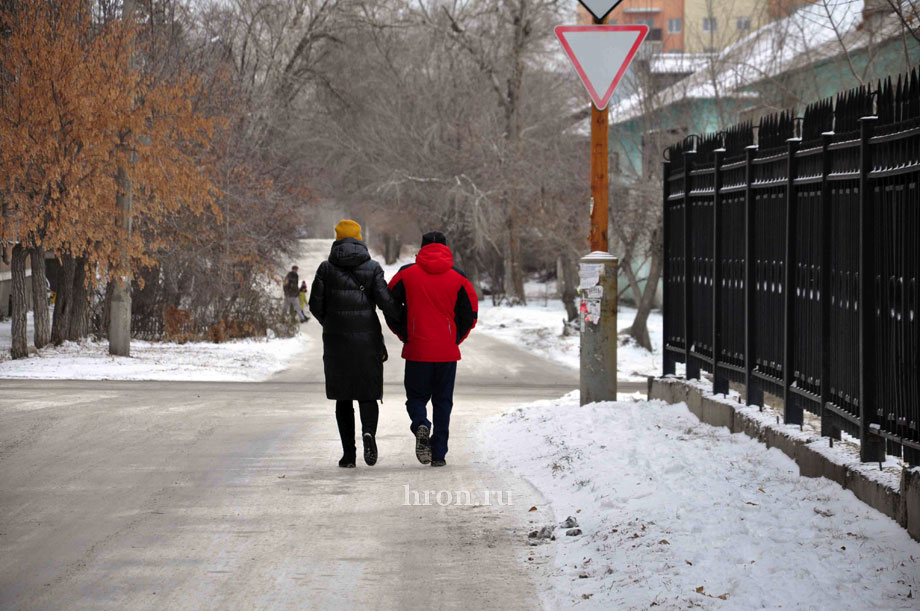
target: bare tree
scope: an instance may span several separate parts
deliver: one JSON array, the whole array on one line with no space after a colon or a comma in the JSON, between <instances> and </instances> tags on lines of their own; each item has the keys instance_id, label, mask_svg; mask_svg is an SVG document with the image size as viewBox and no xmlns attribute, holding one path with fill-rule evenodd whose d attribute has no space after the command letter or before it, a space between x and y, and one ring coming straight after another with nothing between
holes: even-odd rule
<instances>
[{"instance_id":1,"label":"bare tree","mask_svg":"<svg viewBox=\"0 0 920 611\"><path fill-rule=\"evenodd\" d=\"M560 3L556 0L470 0L465 2L433 3L418 2L419 13L424 23L448 36L471 58L490 86L493 97L502 112L500 155L498 161L499 172L507 173L519 167L522 154L522 114L524 81L528 68L533 69L532 62L540 60L534 56L544 49L550 30L549 24L559 13ZM499 195L499 205L504 216L503 263L504 291L509 304L525 303L521 246L521 233L524 229L524 194L512 188L512 181L507 181Z\"/></svg>"},{"instance_id":2,"label":"bare tree","mask_svg":"<svg viewBox=\"0 0 920 611\"><path fill-rule=\"evenodd\" d=\"M910 35L915 41L920 42L920 0L884 0L888 7L896 14L902 25L906 33Z\"/></svg>"}]
</instances>

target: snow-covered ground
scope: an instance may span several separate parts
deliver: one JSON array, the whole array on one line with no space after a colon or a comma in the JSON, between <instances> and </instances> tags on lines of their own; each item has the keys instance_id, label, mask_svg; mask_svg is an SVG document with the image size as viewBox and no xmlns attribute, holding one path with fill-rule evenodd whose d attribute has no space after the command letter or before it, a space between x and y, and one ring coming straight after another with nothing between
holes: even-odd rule
<instances>
[{"instance_id":1,"label":"snow-covered ground","mask_svg":"<svg viewBox=\"0 0 920 611\"><path fill-rule=\"evenodd\" d=\"M579 365L580 337L576 335L563 336L563 321L567 318L564 306L560 300L550 300L548 305L533 305L513 307L493 306L488 301L480 305L480 313L477 331L517 345L533 353L566 366L578 369ZM617 354L619 378L623 380L638 381L644 380L647 376L660 374L661 366L660 352L662 340L662 318L660 312L652 312L649 318L648 327L654 350L650 352L640 347L629 337L621 336ZM618 312L618 329L623 330L631 325L636 312L634 308L620 305Z\"/></svg>"},{"instance_id":2,"label":"snow-covered ground","mask_svg":"<svg viewBox=\"0 0 920 611\"><path fill-rule=\"evenodd\" d=\"M292 338L264 340L239 340L218 344L199 342L181 344L132 340L132 357L114 357L108 354L108 343L87 341L79 343L67 342L58 347L47 347L25 359L11 360L9 354L11 340L9 320L0 324L0 378L111 380L226 381L254 382L264 380L287 367L288 362L303 350L309 341L306 335L301 334ZM32 316L29 312L29 339L32 339Z\"/></svg>"},{"instance_id":3,"label":"snow-covered ground","mask_svg":"<svg viewBox=\"0 0 920 611\"><path fill-rule=\"evenodd\" d=\"M512 469L536 486L550 504L556 520L555 540L524 540L554 547L555 563L544 567L544 601L552 609L687 609L920 609L920 545L895 523L831 481L800 477L795 463L775 448L768 450L752 439L700 423L685 406L643 401L607 403L579 407L576 392L561 399L524 406L495 419L482 429L482 447L495 463ZM573 515L583 534L569 537L559 523Z\"/></svg>"},{"instance_id":4,"label":"snow-covered ground","mask_svg":"<svg viewBox=\"0 0 920 611\"><path fill-rule=\"evenodd\" d=\"M290 362L309 345L310 339L304 334L289 338L235 340L220 344L197 342L182 344L133 340L131 344L132 357L114 357L109 355L107 342L66 343L59 347L47 347L26 359L10 360L11 332L10 321L0 322L0 378L112 380L223 381L256 382L264 380L287 368ZM331 240L301 240L300 248L293 261L300 266L301 278L310 283L320 262L327 256ZM28 338L32 341L32 315L30 311L28 321ZM280 293L280 282L266 288ZM287 262L281 269L287 271Z\"/></svg>"}]
</instances>

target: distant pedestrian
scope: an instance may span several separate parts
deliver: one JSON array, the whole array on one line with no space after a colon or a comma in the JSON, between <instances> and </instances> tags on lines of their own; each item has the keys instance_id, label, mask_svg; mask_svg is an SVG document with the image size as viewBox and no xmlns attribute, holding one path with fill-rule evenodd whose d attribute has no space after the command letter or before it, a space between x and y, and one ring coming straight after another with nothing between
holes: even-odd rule
<instances>
[{"instance_id":1,"label":"distant pedestrian","mask_svg":"<svg viewBox=\"0 0 920 611\"><path fill-rule=\"evenodd\" d=\"M387 357L380 323L376 311L378 307L389 317L400 321L400 312L390 295L381 266L371 258L362 238L360 225L352 220L343 220L335 226L336 238L327 261L320 264L313 281L308 307L323 328L323 358L327 399L336 401L336 418L343 449L339 467L354 468L356 462L355 425L353 401L358 401L361 421L365 463L373 466L379 457L375 438L379 414L377 401L383 398L383 364Z\"/></svg>"},{"instance_id":2,"label":"distant pedestrian","mask_svg":"<svg viewBox=\"0 0 920 611\"><path fill-rule=\"evenodd\" d=\"M444 467L448 446L449 428L457 363L461 358L459 346L475 326L478 318L478 300L474 289L464 274L453 266L453 255L442 232L432 232L424 235L416 263L405 266L391 279L389 286L395 302L404 309L403 321L387 321L390 327L404 343L406 406L411 420L410 429L416 440L416 456L421 463ZM427 404L430 400L432 404L433 434L432 423L427 417Z\"/></svg>"},{"instance_id":3,"label":"distant pedestrian","mask_svg":"<svg viewBox=\"0 0 920 611\"><path fill-rule=\"evenodd\" d=\"M294 265L286 276L283 285L283 290L286 307L299 317L300 322L306 322L308 319L301 306L298 287L299 283L298 266Z\"/></svg>"},{"instance_id":4,"label":"distant pedestrian","mask_svg":"<svg viewBox=\"0 0 920 611\"><path fill-rule=\"evenodd\" d=\"M308 299L307 297L308 293L307 288L306 281L303 281L300 286L298 300L299 298L299 304L300 310L304 315L307 320L309 320L309 316L306 313L308 306Z\"/></svg>"}]
</instances>

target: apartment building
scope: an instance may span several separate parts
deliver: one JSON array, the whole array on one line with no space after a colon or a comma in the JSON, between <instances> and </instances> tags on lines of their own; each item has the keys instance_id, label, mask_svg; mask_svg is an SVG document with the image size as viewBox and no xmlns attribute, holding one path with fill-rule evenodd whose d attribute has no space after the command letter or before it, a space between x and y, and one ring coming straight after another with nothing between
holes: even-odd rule
<instances>
[{"instance_id":1,"label":"apartment building","mask_svg":"<svg viewBox=\"0 0 920 611\"><path fill-rule=\"evenodd\" d=\"M611 14L611 23L628 24L645 24L651 29L645 44L649 55L657 53L686 53L691 54L716 53L745 37L770 21L786 16L796 9L815 0L624 0Z\"/></svg>"},{"instance_id":2,"label":"apartment building","mask_svg":"<svg viewBox=\"0 0 920 611\"><path fill-rule=\"evenodd\" d=\"M688 53L716 53L744 38L768 23L771 19L771 7L787 3L771 2L763 0L684 0L685 26L684 51Z\"/></svg>"},{"instance_id":3,"label":"apartment building","mask_svg":"<svg viewBox=\"0 0 920 611\"><path fill-rule=\"evenodd\" d=\"M643 24L651 28L644 44L649 54L660 53L684 53L683 23L684 19L684 0L625 0L612 12L610 23L629 24Z\"/></svg>"}]
</instances>

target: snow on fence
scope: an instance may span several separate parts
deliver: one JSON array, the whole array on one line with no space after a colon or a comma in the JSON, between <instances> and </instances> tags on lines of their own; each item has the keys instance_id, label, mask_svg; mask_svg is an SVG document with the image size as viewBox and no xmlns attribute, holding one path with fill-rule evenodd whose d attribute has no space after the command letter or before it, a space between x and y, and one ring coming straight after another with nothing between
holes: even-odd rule
<instances>
[{"instance_id":1,"label":"snow on fence","mask_svg":"<svg viewBox=\"0 0 920 611\"><path fill-rule=\"evenodd\" d=\"M887 453L920 465L920 318L916 284L920 269L920 83L916 69L911 74L842 93L807 107L803 118L787 112L762 118L757 128L747 123L707 137L691 136L668 149L664 170L664 374L674 374L676 362L686 363L687 378L699 378L701 369L713 374L715 393L727 392L729 381L745 385L748 404L763 406L765 392L782 400L786 423L803 423L804 409L821 418L821 434L840 439L841 430L859 439L863 461L879 461Z\"/></svg>"}]
</instances>

